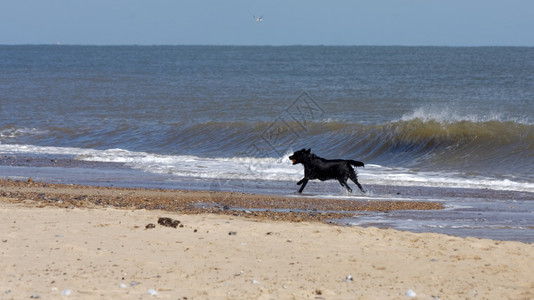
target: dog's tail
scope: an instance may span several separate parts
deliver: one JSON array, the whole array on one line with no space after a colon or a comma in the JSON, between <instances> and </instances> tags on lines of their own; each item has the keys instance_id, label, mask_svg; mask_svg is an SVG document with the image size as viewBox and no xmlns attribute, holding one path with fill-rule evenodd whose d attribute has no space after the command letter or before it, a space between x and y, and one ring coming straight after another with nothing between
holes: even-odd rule
<instances>
[{"instance_id":1,"label":"dog's tail","mask_svg":"<svg viewBox=\"0 0 534 300\"><path fill-rule=\"evenodd\" d=\"M356 167L364 167L364 163L359 161L352 160L348 160L348 162L352 165Z\"/></svg>"}]
</instances>

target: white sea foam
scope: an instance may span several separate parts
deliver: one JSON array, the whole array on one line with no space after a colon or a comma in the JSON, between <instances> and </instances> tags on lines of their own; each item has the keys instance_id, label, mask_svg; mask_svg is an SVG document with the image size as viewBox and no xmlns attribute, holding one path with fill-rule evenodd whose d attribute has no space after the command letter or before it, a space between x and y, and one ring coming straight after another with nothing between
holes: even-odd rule
<instances>
[{"instance_id":1,"label":"white sea foam","mask_svg":"<svg viewBox=\"0 0 534 300\"><path fill-rule=\"evenodd\" d=\"M45 134L49 131L35 128L29 128L24 127L20 128L8 128L1 130L0 131L0 142L4 139L9 138L13 138L26 135L36 135Z\"/></svg>"},{"instance_id":2,"label":"white sea foam","mask_svg":"<svg viewBox=\"0 0 534 300\"><path fill-rule=\"evenodd\" d=\"M452 123L456 122L467 121L476 123L481 122L497 121L502 122L513 122L521 124L532 124L528 118L514 117L505 116L502 112L492 112L477 114L470 114L463 111L457 111L449 107L422 106L410 113L405 114L401 117L400 121L409 121L417 119L421 120L425 122L433 121L441 123Z\"/></svg>"},{"instance_id":3,"label":"white sea foam","mask_svg":"<svg viewBox=\"0 0 534 300\"><path fill-rule=\"evenodd\" d=\"M165 155L143 152L138 152L119 149L98 150L93 149L58 147L45 147L29 145L18 145L0 144L0 154L7 155L66 155L78 160L100 162L123 163L129 167L151 173L166 174L173 176L213 179L273 180L280 181L299 181L303 175L303 165L292 165L287 156L272 158L237 157L232 158L204 157L181 155ZM405 168L392 168L368 163L365 168L358 168L360 181L366 184L371 184L401 186L415 186L506 190L534 192L534 182L521 182L504 179L485 177L469 177L458 173L436 172L418 172Z\"/></svg>"}]
</instances>

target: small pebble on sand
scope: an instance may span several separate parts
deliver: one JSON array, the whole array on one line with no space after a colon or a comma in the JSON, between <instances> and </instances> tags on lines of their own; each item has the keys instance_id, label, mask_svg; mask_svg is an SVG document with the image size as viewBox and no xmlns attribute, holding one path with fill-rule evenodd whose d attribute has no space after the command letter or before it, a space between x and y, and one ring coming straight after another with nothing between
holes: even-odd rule
<instances>
[{"instance_id":1,"label":"small pebble on sand","mask_svg":"<svg viewBox=\"0 0 534 300\"><path fill-rule=\"evenodd\" d=\"M405 292L405 296L409 298L414 298L416 297L416 293L412 290L410 289Z\"/></svg>"}]
</instances>

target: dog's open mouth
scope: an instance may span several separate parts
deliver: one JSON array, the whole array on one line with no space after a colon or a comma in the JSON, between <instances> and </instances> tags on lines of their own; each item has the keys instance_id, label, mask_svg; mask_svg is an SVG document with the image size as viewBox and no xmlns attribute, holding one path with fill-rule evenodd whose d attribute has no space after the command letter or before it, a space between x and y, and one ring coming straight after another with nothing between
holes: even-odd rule
<instances>
[{"instance_id":1,"label":"dog's open mouth","mask_svg":"<svg viewBox=\"0 0 534 300\"><path fill-rule=\"evenodd\" d=\"M290 160L294 163L292 164L295 164L297 163L296 159L292 159Z\"/></svg>"}]
</instances>

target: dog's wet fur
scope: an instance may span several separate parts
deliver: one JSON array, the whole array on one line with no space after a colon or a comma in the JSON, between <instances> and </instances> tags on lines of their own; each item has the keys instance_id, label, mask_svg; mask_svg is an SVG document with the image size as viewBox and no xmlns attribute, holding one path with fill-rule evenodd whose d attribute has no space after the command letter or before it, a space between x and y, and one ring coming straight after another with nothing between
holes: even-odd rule
<instances>
[{"instance_id":1,"label":"dog's wet fur","mask_svg":"<svg viewBox=\"0 0 534 300\"><path fill-rule=\"evenodd\" d=\"M315 155L316 154L311 153L311 149L302 149L292 154L289 158L293 163L293 165L299 164L303 164L304 168L304 178L296 183L301 186L298 193L302 193L302 192L309 180L316 179L323 181L333 179L337 179L341 185L346 188L349 192L353 192L347 183L347 179L351 179L359 188L364 193L366 192L358 181L356 173L353 167L365 167L363 162L352 160L341 160L343 159L330 160L324 159Z\"/></svg>"}]
</instances>

